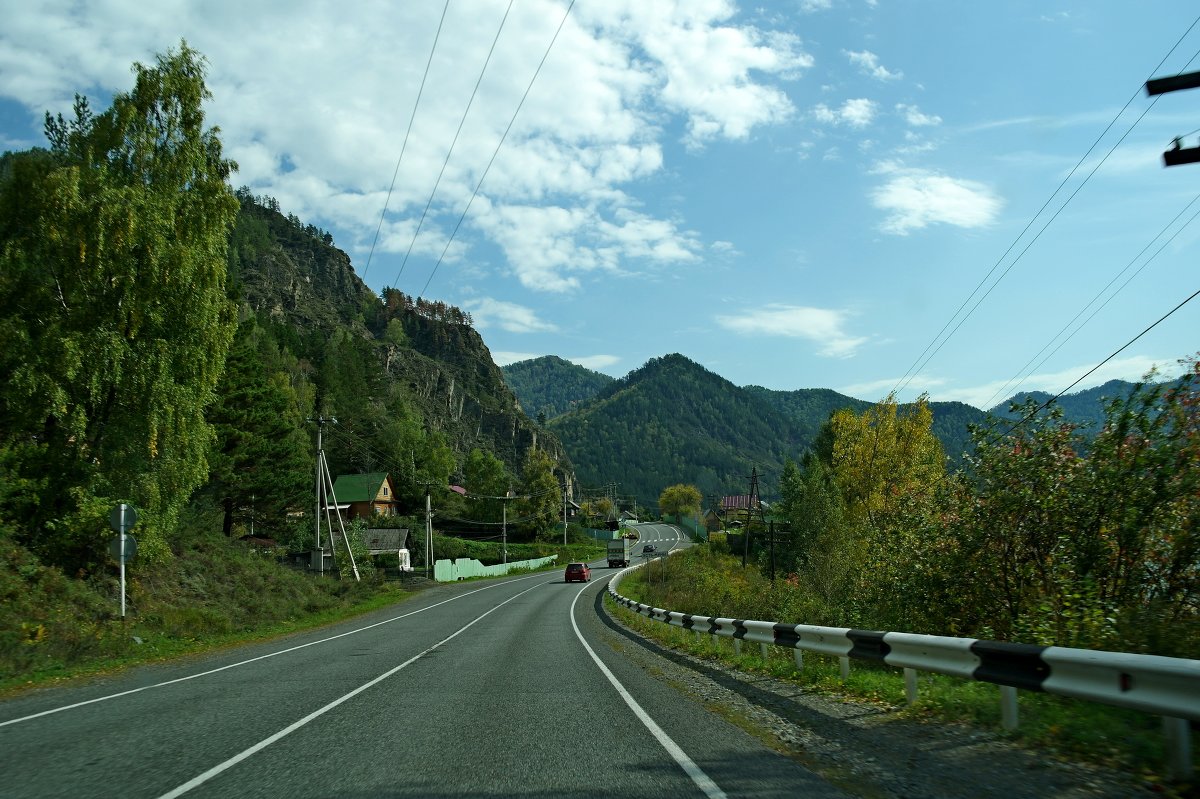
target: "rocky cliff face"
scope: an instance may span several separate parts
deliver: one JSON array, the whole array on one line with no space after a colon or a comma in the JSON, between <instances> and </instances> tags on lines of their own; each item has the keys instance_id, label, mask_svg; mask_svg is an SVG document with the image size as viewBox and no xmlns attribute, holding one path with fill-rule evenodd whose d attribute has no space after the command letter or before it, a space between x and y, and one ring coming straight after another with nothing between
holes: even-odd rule
<instances>
[{"instance_id":1,"label":"rocky cliff face","mask_svg":"<svg viewBox=\"0 0 1200 799\"><path fill-rule=\"evenodd\" d=\"M254 198L241 191L242 212L231 242L231 279L250 310L290 329L299 348L327 339L341 329L367 342L388 387L398 387L420 414L427 429L443 432L461 462L476 447L495 453L517 475L527 450L534 445L550 453L560 465L561 478L573 488L575 472L556 435L541 429L525 415L479 334L471 327L469 316L452 305L415 300L390 289L385 301L368 288L355 273L348 254L333 246L329 235L281 214L272 198Z\"/></svg>"}]
</instances>

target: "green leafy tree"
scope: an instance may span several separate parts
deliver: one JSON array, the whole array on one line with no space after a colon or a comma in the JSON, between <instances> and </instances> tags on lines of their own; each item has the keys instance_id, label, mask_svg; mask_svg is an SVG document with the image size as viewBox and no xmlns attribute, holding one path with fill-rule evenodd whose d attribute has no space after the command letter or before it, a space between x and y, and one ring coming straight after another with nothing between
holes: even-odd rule
<instances>
[{"instance_id":1,"label":"green leafy tree","mask_svg":"<svg viewBox=\"0 0 1200 799\"><path fill-rule=\"evenodd\" d=\"M473 497L468 512L472 520L488 523L500 522L502 517L501 500L487 498L506 496L511 480L503 461L491 453L477 448L471 451L464 467L464 480L468 491Z\"/></svg>"},{"instance_id":2,"label":"green leafy tree","mask_svg":"<svg viewBox=\"0 0 1200 799\"><path fill-rule=\"evenodd\" d=\"M45 557L69 569L87 568L103 552L108 507L122 499L140 508L140 553L151 560L168 556L167 538L183 505L208 473L205 456L213 435L204 415L235 329L235 307L226 294L226 246L239 204L226 181L235 165L224 158L216 129L204 127L205 63L197 52L183 44L149 66L136 64L134 90L114 96L112 108L98 115L79 97L72 120L47 116L45 129L52 149L12 157L0 175L0 280L3 384L0 388L4 481L25 482L31 490L7 497L2 515L23 521L23 541Z\"/></svg>"},{"instance_id":3,"label":"green leafy tree","mask_svg":"<svg viewBox=\"0 0 1200 799\"><path fill-rule=\"evenodd\" d=\"M676 484L663 489L659 497L659 508L661 513L678 517L698 514L702 501L701 492L695 486L684 484Z\"/></svg>"},{"instance_id":4,"label":"green leafy tree","mask_svg":"<svg viewBox=\"0 0 1200 799\"><path fill-rule=\"evenodd\" d=\"M521 498L514 503L520 520L516 528L526 540L532 539L555 540L555 527L561 519L562 507L562 493L558 478L554 475L555 462L548 453L532 446L527 452L523 463L519 493Z\"/></svg>"}]
</instances>

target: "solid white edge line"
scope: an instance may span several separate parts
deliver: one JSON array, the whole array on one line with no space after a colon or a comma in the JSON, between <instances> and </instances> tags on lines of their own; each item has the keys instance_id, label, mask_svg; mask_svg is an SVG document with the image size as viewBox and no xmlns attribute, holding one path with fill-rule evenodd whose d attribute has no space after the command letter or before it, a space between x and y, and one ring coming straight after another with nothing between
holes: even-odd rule
<instances>
[{"instance_id":1,"label":"solid white edge line","mask_svg":"<svg viewBox=\"0 0 1200 799\"><path fill-rule=\"evenodd\" d=\"M501 602L462 627L455 632L404 662L295 722L163 795L158 799L174 799L197 787L302 727L352 698L383 681L456 637L504 605L541 586L541 584L531 587Z\"/></svg>"},{"instance_id":2,"label":"solid white edge line","mask_svg":"<svg viewBox=\"0 0 1200 799\"><path fill-rule=\"evenodd\" d=\"M586 584L576 595L571 604L569 613L572 626L581 644L627 705L700 790L711 799L726 799L726 795L716 784L648 714L597 655L584 638L575 620L575 606L579 597L588 586Z\"/></svg>"},{"instance_id":3,"label":"solid white edge line","mask_svg":"<svg viewBox=\"0 0 1200 799\"><path fill-rule=\"evenodd\" d=\"M476 593L512 583L542 576L541 573L513 579L476 589L411 612L326 638L310 642L195 674L63 706L0 722L0 727L12 725L69 710L195 679L320 644L365 631L406 618L450 602L456 601Z\"/></svg>"}]
</instances>

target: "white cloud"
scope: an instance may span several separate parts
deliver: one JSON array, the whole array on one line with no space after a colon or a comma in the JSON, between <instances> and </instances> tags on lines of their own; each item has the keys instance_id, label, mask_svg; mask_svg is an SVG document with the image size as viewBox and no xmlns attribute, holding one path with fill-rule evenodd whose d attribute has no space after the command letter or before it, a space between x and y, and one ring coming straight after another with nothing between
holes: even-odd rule
<instances>
[{"instance_id":1,"label":"white cloud","mask_svg":"<svg viewBox=\"0 0 1200 799\"><path fill-rule=\"evenodd\" d=\"M890 179L872 192L871 198L874 205L888 214L880 228L885 232L902 235L931 224L942 223L967 228L985 227L995 220L1003 204L1001 199L987 186L977 182L949 177L929 170L907 169L884 163L877 171L891 174Z\"/></svg>"},{"instance_id":2,"label":"white cloud","mask_svg":"<svg viewBox=\"0 0 1200 799\"><path fill-rule=\"evenodd\" d=\"M894 377L862 382L848 385L836 389L841 393L869 401L879 401L887 396L905 379L900 377ZM900 401L910 401L920 394L943 384L943 380L918 375L908 380L906 388L901 394ZM912 386L921 386L915 391Z\"/></svg>"},{"instance_id":3,"label":"white cloud","mask_svg":"<svg viewBox=\"0 0 1200 799\"><path fill-rule=\"evenodd\" d=\"M895 107L898 112L902 114L909 125L914 127L933 126L940 125L942 121L941 117L936 115L929 115L922 113L918 107L914 105L898 104Z\"/></svg>"},{"instance_id":4,"label":"white cloud","mask_svg":"<svg viewBox=\"0 0 1200 799\"><path fill-rule=\"evenodd\" d=\"M585 368L595 371L599 371L612 366L618 363L622 360L620 356L601 354L577 357L568 357L567 360Z\"/></svg>"},{"instance_id":5,"label":"white cloud","mask_svg":"<svg viewBox=\"0 0 1200 799\"><path fill-rule=\"evenodd\" d=\"M1056 372L1032 375L1019 384L1007 385L1009 381L997 380L974 386L952 389L939 389L934 398L940 400L957 400L985 410L1005 402L1018 392L1043 391L1052 394L1058 394L1093 368L1095 363L1067 368ZM1101 385L1111 380L1139 381L1153 368L1158 367L1160 381L1180 375L1180 368L1176 358L1156 358L1145 356L1132 356L1110 361L1093 373L1084 381L1069 391L1073 393Z\"/></svg>"},{"instance_id":6,"label":"white cloud","mask_svg":"<svg viewBox=\"0 0 1200 799\"><path fill-rule=\"evenodd\" d=\"M546 353L533 353L509 351L492 351L492 356L493 362L498 366L504 366L523 361L535 359L543 356Z\"/></svg>"},{"instance_id":7,"label":"white cloud","mask_svg":"<svg viewBox=\"0 0 1200 799\"><path fill-rule=\"evenodd\" d=\"M832 8L832 0L801 0L800 5L801 10L807 13L811 13L828 10Z\"/></svg>"},{"instance_id":8,"label":"white cloud","mask_svg":"<svg viewBox=\"0 0 1200 799\"><path fill-rule=\"evenodd\" d=\"M770 304L763 307L751 309L737 316L717 316L716 321L722 327L738 334L777 336L808 339L819 344L818 354L829 357L846 358L854 356L858 348L868 340L864 337L856 337L847 333L844 328L848 313L840 310L778 304Z\"/></svg>"},{"instance_id":9,"label":"white cloud","mask_svg":"<svg viewBox=\"0 0 1200 799\"><path fill-rule=\"evenodd\" d=\"M508 332L519 333L552 332L558 330L555 325L539 320L533 310L520 305L488 298L466 301L463 308L471 314L475 327L482 329L497 327Z\"/></svg>"},{"instance_id":10,"label":"white cloud","mask_svg":"<svg viewBox=\"0 0 1200 799\"><path fill-rule=\"evenodd\" d=\"M839 125L843 124L853 128L863 128L870 124L876 116L878 107L874 101L865 98L847 99L840 108L833 109L822 103L814 107L812 113L815 119L823 123Z\"/></svg>"},{"instance_id":11,"label":"white cloud","mask_svg":"<svg viewBox=\"0 0 1200 799\"><path fill-rule=\"evenodd\" d=\"M888 70L879 63L877 55L869 51L843 51L850 61L858 66L860 70L874 78L885 81L898 79L903 76L903 72L892 72Z\"/></svg>"},{"instance_id":12,"label":"white cloud","mask_svg":"<svg viewBox=\"0 0 1200 799\"><path fill-rule=\"evenodd\" d=\"M7 8L0 36L0 95L29 109L31 127L44 109L68 112L74 91L102 98L131 87L130 63L148 61L183 37L209 60L209 122L220 126L226 151L241 167L234 180L276 197L289 213L339 231L338 244L362 264L375 234L438 25L440 6L418 3L328 5L317 0L141 4L126 2L81 6L68 0L46 0ZM664 135L679 120L693 148L721 139L741 140L796 113L779 83L795 77L814 63L795 34L747 25L730 0L678 3L608 0L574 7L446 259L461 264L484 239L502 246L512 271L553 290L574 290L588 270L633 268L688 260L699 245L677 220L654 218L629 197L628 187L662 172ZM566 9L560 0L525 0L513 6L448 163L446 154L507 5L495 0L462 0L451 4L395 179L376 254L411 254L430 260L441 255ZM546 220L531 242L523 226L528 205L556 206L568 218L547 236ZM541 242L556 248L529 268L523 259ZM444 162L445 174L429 199ZM428 202L428 214L413 240Z\"/></svg>"}]
</instances>

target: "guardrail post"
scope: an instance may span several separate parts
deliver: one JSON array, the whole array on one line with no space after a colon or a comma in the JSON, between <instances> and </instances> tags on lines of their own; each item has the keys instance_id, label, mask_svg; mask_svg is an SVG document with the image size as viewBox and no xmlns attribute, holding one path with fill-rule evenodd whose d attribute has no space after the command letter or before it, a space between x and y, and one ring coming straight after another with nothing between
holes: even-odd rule
<instances>
[{"instance_id":1,"label":"guardrail post","mask_svg":"<svg viewBox=\"0 0 1200 799\"><path fill-rule=\"evenodd\" d=\"M797 671L803 671L803 650L796 648L794 651L794 659Z\"/></svg>"},{"instance_id":2,"label":"guardrail post","mask_svg":"<svg viewBox=\"0 0 1200 799\"><path fill-rule=\"evenodd\" d=\"M1182 781L1189 780L1193 775L1193 771L1191 747L1190 722L1185 719L1163 717L1163 726L1166 747L1168 777L1173 780Z\"/></svg>"},{"instance_id":3,"label":"guardrail post","mask_svg":"<svg viewBox=\"0 0 1200 799\"><path fill-rule=\"evenodd\" d=\"M1017 691L1016 687L1000 685L1001 703L1002 725L1005 730L1014 731L1018 728L1019 718Z\"/></svg>"},{"instance_id":4,"label":"guardrail post","mask_svg":"<svg viewBox=\"0 0 1200 799\"><path fill-rule=\"evenodd\" d=\"M735 655L740 655L742 650L742 640L738 638L734 638L733 641L734 645L734 649Z\"/></svg>"},{"instance_id":5,"label":"guardrail post","mask_svg":"<svg viewBox=\"0 0 1200 799\"><path fill-rule=\"evenodd\" d=\"M847 656L839 656L840 670L841 679L844 681L848 680L850 673L850 658Z\"/></svg>"},{"instance_id":6,"label":"guardrail post","mask_svg":"<svg viewBox=\"0 0 1200 799\"><path fill-rule=\"evenodd\" d=\"M915 669L906 667L904 669L905 691L907 703L911 705L917 701L918 697L918 673Z\"/></svg>"},{"instance_id":7,"label":"guardrail post","mask_svg":"<svg viewBox=\"0 0 1200 799\"><path fill-rule=\"evenodd\" d=\"M769 657L769 653L768 644L760 642L760 653L761 657L765 662Z\"/></svg>"}]
</instances>

